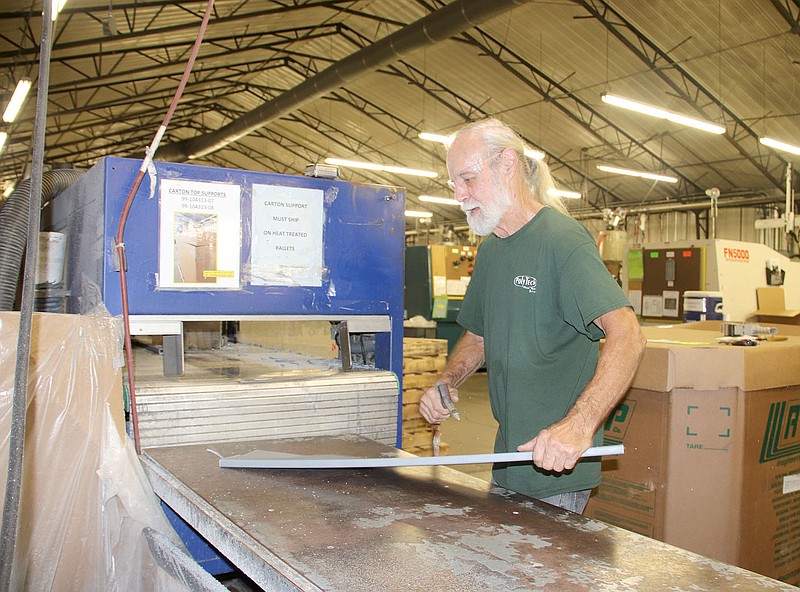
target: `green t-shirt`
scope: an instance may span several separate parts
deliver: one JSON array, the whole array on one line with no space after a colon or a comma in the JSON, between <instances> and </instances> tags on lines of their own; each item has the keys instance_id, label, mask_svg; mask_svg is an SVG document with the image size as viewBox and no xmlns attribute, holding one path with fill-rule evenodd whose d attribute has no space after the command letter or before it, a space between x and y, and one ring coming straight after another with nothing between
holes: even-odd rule
<instances>
[{"instance_id":1,"label":"green t-shirt","mask_svg":"<svg viewBox=\"0 0 800 592\"><path fill-rule=\"evenodd\" d=\"M544 208L520 230L505 239L492 235L480 245L473 275L457 320L465 329L483 337L493 415L499 424L494 452L515 452L517 446L535 437L539 431L564 417L594 374L599 354L599 341L604 334L592 321L608 312L631 305L603 263L591 235L579 222L550 208ZM599 484L600 464L599 460L583 460L571 471L559 474L543 471L530 464L495 465L493 476L498 485L537 498L595 487ZM599 429L594 438L594 445L602 444L602 434Z\"/></svg>"}]
</instances>

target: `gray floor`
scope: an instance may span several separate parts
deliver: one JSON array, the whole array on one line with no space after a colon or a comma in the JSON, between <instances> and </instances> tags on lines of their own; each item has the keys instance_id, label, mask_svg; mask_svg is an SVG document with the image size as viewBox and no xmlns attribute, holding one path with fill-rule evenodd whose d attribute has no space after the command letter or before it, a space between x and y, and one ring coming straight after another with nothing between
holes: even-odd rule
<instances>
[{"instance_id":1,"label":"gray floor","mask_svg":"<svg viewBox=\"0 0 800 592\"><path fill-rule=\"evenodd\" d=\"M450 455L492 453L497 424L491 414L486 373L480 372L472 376L458 389L459 399L457 406L461 418L460 422L449 418L442 426L442 442L449 445L447 452ZM487 464L474 465L459 465L452 467L487 481L491 480L491 465Z\"/></svg>"}]
</instances>

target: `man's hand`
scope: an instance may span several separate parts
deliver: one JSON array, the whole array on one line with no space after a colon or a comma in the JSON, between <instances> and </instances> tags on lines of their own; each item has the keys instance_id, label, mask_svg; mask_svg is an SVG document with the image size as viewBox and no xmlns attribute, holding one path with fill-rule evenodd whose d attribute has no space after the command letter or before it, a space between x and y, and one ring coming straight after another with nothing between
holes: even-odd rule
<instances>
[{"instance_id":1,"label":"man's hand","mask_svg":"<svg viewBox=\"0 0 800 592\"><path fill-rule=\"evenodd\" d=\"M451 415L442 404L438 388L439 383L448 385L451 399L455 404L459 401L458 392L454 385L461 383L481 366L484 360L483 338L466 330L450 354L445 368L438 376L435 384L424 393L419 404L420 413L430 424L439 424Z\"/></svg>"},{"instance_id":2,"label":"man's hand","mask_svg":"<svg viewBox=\"0 0 800 592\"><path fill-rule=\"evenodd\" d=\"M450 416L449 411L443 406L439 392L437 383L426 391L420 399L419 408L421 414L430 424L439 424ZM451 399L455 404L459 401L457 388L450 386L449 389Z\"/></svg>"},{"instance_id":3,"label":"man's hand","mask_svg":"<svg viewBox=\"0 0 800 592\"><path fill-rule=\"evenodd\" d=\"M534 464L542 469L559 473L573 469L581 456L592 444L592 434L576 425L576 421L566 418L543 430L533 439L517 447L518 452L532 452L532 460Z\"/></svg>"}]
</instances>

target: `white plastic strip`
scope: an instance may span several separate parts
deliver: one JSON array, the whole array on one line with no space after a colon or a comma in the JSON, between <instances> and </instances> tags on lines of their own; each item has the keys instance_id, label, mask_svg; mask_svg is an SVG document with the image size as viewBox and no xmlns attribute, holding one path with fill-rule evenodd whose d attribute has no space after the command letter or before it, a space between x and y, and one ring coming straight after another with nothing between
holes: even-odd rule
<instances>
[{"instance_id":1,"label":"white plastic strip","mask_svg":"<svg viewBox=\"0 0 800 592\"><path fill-rule=\"evenodd\" d=\"M430 457L390 457L364 458L336 455L325 455L307 456L260 450L256 450L249 453L220 459L219 466L223 468L299 469L379 468L387 467L429 466L495 463L531 462L531 452L523 452L461 455ZM588 448L581 458L624 454L624 444Z\"/></svg>"}]
</instances>

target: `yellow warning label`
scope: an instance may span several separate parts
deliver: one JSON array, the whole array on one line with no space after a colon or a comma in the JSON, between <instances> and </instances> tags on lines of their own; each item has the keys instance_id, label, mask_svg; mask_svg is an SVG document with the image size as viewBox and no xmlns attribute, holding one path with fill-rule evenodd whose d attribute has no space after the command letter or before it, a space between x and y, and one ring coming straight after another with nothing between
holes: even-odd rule
<instances>
[{"instance_id":1,"label":"yellow warning label","mask_svg":"<svg viewBox=\"0 0 800 592\"><path fill-rule=\"evenodd\" d=\"M234 271L218 270L203 270L203 278L234 278Z\"/></svg>"}]
</instances>

